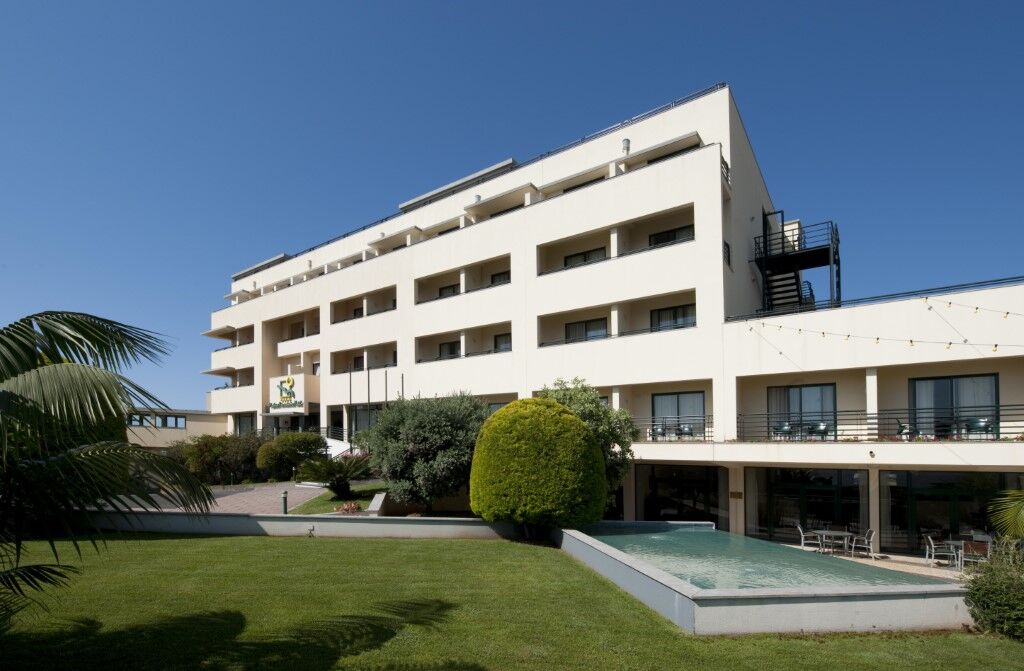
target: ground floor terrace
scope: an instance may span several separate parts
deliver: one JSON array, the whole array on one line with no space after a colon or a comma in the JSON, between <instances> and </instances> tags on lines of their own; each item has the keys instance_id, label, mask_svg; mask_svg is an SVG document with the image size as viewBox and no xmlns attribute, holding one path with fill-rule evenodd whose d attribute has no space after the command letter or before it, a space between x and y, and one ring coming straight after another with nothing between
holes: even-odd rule
<instances>
[{"instance_id":1,"label":"ground floor terrace","mask_svg":"<svg viewBox=\"0 0 1024 671\"><path fill-rule=\"evenodd\" d=\"M849 468L746 466L708 464L636 462L621 494L623 520L663 521L712 521L721 529L765 539L799 544L798 525L806 529L838 529L862 534L869 528L877 531L875 552L922 553L927 535L938 541L991 531L986 506L1001 490L1024 489L1024 471L924 470L913 468Z\"/></svg>"}]
</instances>

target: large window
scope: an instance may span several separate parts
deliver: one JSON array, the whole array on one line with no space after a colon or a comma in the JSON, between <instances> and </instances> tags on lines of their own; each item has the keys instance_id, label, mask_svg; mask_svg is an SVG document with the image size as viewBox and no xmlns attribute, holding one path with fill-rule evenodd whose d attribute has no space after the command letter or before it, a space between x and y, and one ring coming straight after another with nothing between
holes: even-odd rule
<instances>
[{"instance_id":1,"label":"large window","mask_svg":"<svg viewBox=\"0 0 1024 671\"><path fill-rule=\"evenodd\" d=\"M746 533L752 536L798 543L799 537L796 526L800 525L806 530L827 529L863 532L868 526L868 474L866 470L758 468L745 468Z\"/></svg>"},{"instance_id":2,"label":"large window","mask_svg":"<svg viewBox=\"0 0 1024 671\"><path fill-rule=\"evenodd\" d=\"M567 268L588 264L603 260L607 258L605 246L565 256L564 259L564 267Z\"/></svg>"},{"instance_id":3,"label":"large window","mask_svg":"<svg viewBox=\"0 0 1024 671\"><path fill-rule=\"evenodd\" d=\"M135 427L152 427L152 416L148 414L132 413L127 416L127 425Z\"/></svg>"},{"instance_id":4,"label":"large window","mask_svg":"<svg viewBox=\"0 0 1024 671\"><path fill-rule=\"evenodd\" d=\"M768 387L769 432L773 438L803 438L834 439L836 435L836 384L814 384L812 385L800 385Z\"/></svg>"},{"instance_id":5,"label":"large window","mask_svg":"<svg viewBox=\"0 0 1024 671\"><path fill-rule=\"evenodd\" d=\"M988 504L999 492L1008 489L1024 489L1024 473L949 472L929 471L880 471L880 543L883 551L902 552L915 552L924 547L926 535L936 540L970 538L975 532L990 532L991 526L987 514Z\"/></svg>"},{"instance_id":6,"label":"large window","mask_svg":"<svg viewBox=\"0 0 1024 671\"><path fill-rule=\"evenodd\" d=\"M349 438L370 427L375 425L381 408L380 404L373 404L371 405L359 405L349 406Z\"/></svg>"},{"instance_id":7,"label":"large window","mask_svg":"<svg viewBox=\"0 0 1024 671\"><path fill-rule=\"evenodd\" d=\"M505 333L501 334L494 335L494 346L493 348L495 352L506 352L512 350L512 338L511 333Z\"/></svg>"},{"instance_id":8,"label":"large window","mask_svg":"<svg viewBox=\"0 0 1024 671\"><path fill-rule=\"evenodd\" d=\"M649 521L712 521L720 529L727 530L729 526L728 507L728 476L726 468L711 466L650 465L636 464L636 508L638 519Z\"/></svg>"},{"instance_id":9,"label":"large window","mask_svg":"<svg viewBox=\"0 0 1024 671\"><path fill-rule=\"evenodd\" d=\"M443 342L439 344L439 359L446 359L457 358L461 356L461 346L460 341L456 340L456 341Z\"/></svg>"},{"instance_id":10,"label":"large window","mask_svg":"<svg viewBox=\"0 0 1024 671\"><path fill-rule=\"evenodd\" d=\"M490 281L490 286L495 286L509 283L511 280L511 272L509 270L491 274Z\"/></svg>"},{"instance_id":11,"label":"large window","mask_svg":"<svg viewBox=\"0 0 1024 671\"><path fill-rule=\"evenodd\" d=\"M366 356L362 355L352 357L352 362L351 371L362 371L365 366L365 357Z\"/></svg>"},{"instance_id":12,"label":"large window","mask_svg":"<svg viewBox=\"0 0 1024 671\"><path fill-rule=\"evenodd\" d=\"M568 323L565 324L565 342L575 342L606 338L608 335L606 318L601 318Z\"/></svg>"},{"instance_id":13,"label":"large window","mask_svg":"<svg viewBox=\"0 0 1024 671\"><path fill-rule=\"evenodd\" d=\"M650 325L651 331L668 330L696 326L696 308L695 304L684 305L665 308L655 309L650 311Z\"/></svg>"},{"instance_id":14,"label":"large window","mask_svg":"<svg viewBox=\"0 0 1024 671\"><path fill-rule=\"evenodd\" d=\"M234 429L236 435L244 435L252 433L256 431L256 417L254 413L242 413L234 415Z\"/></svg>"},{"instance_id":15,"label":"large window","mask_svg":"<svg viewBox=\"0 0 1024 671\"><path fill-rule=\"evenodd\" d=\"M649 246L653 247L670 244L678 242L690 241L694 239L694 227L690 225L660 232L649 235Z\"/></svg>"},{"instance_id":16,"label":"large window","mask_svg":"<svg viewBox=\"0 0 1024 671\"><path fill-rule=\"evenodd\" d=\"M705 401L704 392L684 392L651 394L652 414L650 440L676 439L680 437L699 438L705 435Z\"/></svg>"},{"instance_id":17,"label":"large window","mask_svg":"<svg viewBox=\"0 0 1024 671\"><path fill-rule=\"evenodd\" d=\"M454 296L460 294L460 286L457 282L456 284L454 284L443 286L438 289L438 298L442 298Z\"/></svg>"},{"instance_id":18,"label":"large window","mask_svg":"<svg viewBox=\"0 0 1024 671\"><path fill-rule=\"evenodd\" d=\"M910 379L910 397L912 430L917 435L941 437L957 436L972 437L976 434L997 437L999 420L998 378L997 374Z\"/></svg>"}]
</instances>

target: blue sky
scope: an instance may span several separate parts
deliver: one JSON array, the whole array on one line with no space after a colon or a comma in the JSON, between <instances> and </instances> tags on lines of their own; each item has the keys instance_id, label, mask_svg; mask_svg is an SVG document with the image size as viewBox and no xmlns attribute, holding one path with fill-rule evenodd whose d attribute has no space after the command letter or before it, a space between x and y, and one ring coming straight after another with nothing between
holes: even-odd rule
<instances>
[{"instance_id":1,"label":"blue sky","mask_svg":"<svg viewBox=\"0 0 1024 671\"><path fill-rule=\"evenodd\" d=\"M806 222L835 219L842 230L844 295L850 297L1021 274L1024 239L1020 201L1024 147L1024 45L1017 32L1024 19L1020 3L788 3L771 9L760 3L178 2L0 2L0 323L43 309L81 309L166 333L175 350L161 367L139 366L130 374L173 406L199 408L218 379L200 375L216 342L199 336L227 291L230 273L282 251L297 251L393 212L398 202L508 157L526 158L718 81L731 84L775 202Z\"/></svg>"}]
</instances>

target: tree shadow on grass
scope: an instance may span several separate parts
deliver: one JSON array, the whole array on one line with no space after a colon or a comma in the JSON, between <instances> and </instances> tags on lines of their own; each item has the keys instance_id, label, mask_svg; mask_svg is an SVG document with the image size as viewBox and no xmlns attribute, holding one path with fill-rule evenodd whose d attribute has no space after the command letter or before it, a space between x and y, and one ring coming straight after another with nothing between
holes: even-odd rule
<instances>
[{"instance_id":1,"label":"tree shadow on grass","mask_svg":"<svg viewBox=\"0 0 1024 671\"><path fill-rule=\"evenodd\" d=\"M308 671L333 668L342 659L380 648L408 626L431 628L445 621L454 605L440 600L386 601L377 605L375 614L338 616L314 620L277 635L258 639L239 640L246 627L245 615L236 611L203 612L159 620L118 630L105 631L97 620L73 620L70 628L38 632L11 632L0 636L3 666L14 669L119 669L164 671L201 668L215 670L301 669ZM443 659L437 663L384 665L372 667L381 671L485 671L482 666Z\"/></svg>"}]
</instances>

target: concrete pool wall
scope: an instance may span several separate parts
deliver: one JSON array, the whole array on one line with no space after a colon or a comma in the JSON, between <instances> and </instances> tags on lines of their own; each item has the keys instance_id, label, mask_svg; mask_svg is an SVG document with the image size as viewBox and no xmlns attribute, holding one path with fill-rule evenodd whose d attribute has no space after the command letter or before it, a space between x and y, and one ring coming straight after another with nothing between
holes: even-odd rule
<instances>
[{"instance_id":1,"label":"concrete pool wall","mask_svg":"<svg viewBox=\"0 0 1024 671\"><path fill-rule=\"evenodd\" d=\"M957 584L838 587L807 587L739 589L700 589L646 562L612 547L580 531L562 530L553 534L554 541L559 547L683 629L696 634L790 633L957 629L973 623L963 599L964 589ZM714 527L713 523L671 523L681 525ZM616 525L605 522L597 527Z\"/></svg>"}]
</instances>

